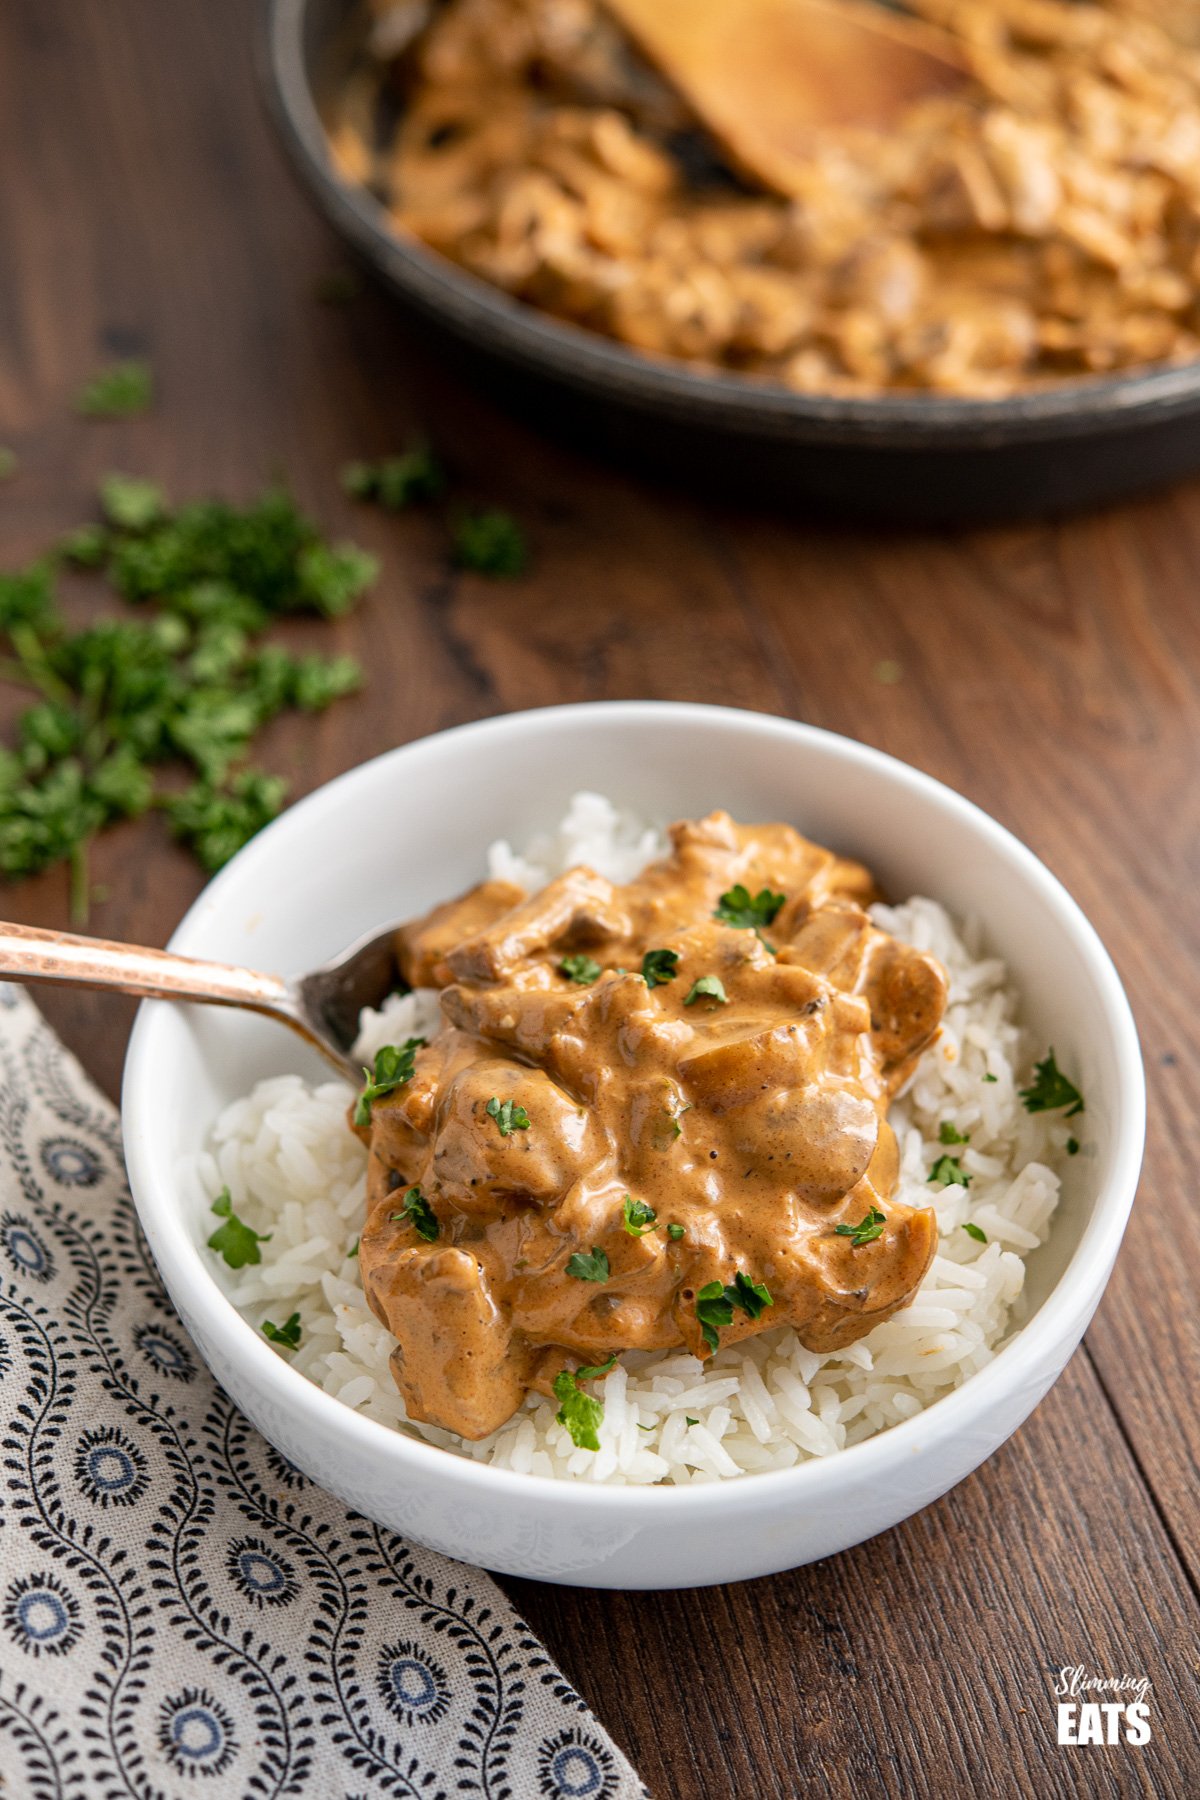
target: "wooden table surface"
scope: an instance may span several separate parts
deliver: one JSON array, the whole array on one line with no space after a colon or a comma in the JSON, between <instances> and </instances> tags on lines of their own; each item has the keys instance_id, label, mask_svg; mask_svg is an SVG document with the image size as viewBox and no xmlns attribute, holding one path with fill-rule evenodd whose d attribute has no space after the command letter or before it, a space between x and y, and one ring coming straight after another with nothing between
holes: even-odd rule
<instances>
[{"instance_id":1,"label":"wooden table surface","mask_svg":"<svg viewBox=\"0 0 1200 1800\"><path fill-rule=\"evenodd\" d=\"M877 745L959 788L1019 834L1067 882L1112 949L1140 1020L1150 1078L1150 1140L1143 1188L1114 1278L1084 1347L1033 1419L977 1474L906 1526L827 1563L738 1587L659 1595L596 1594L515 1581L504 1584L661 1799L671 1796L1189 1794L1200 1793L1198 1619L1200 1449L1196 1105L1200 937L1200 484L1097 517L959 536L832 530L698 504L551 446L465 388L401 327L387 296L370 290L342 308L317 303L313 283L343 259L286 171L253 91L249 9L239 0L28 0L0 12L0 436L19 453L22 471L0 495L4 567L30 556L90 513L96 477L112 467L156 476L179 498L210 491L246 497L277 470L329 529L369 543L385 564L380 586L357 616L313 635L368 660L369 690L318 719L273 727L263 759L290 775L296 795L379 750L460 721L547 702L634 696L729 703L809 721ZM529 576L508 585L448 573L435 524L351 507L335 479L346 459L391 452L424 425L458 469L463 494L507 507L527 525L537 558ZM97 854L95 878L113 889L93 923L103 934L160 944L202 884L194 865L149 820L116 833ZM1072 1664L1151 1679L1153 1738L1147 1748L1057 1748L1051 1672ZM89 995L57 995L45 1010L102 1085L115 1096L133 1006ZM152 360L160 397L150 416L106 425L79 421L71 397L101 361L124 354ZM4 894L3 909L26 922L67 922L62 871ZM891 686L873 674L885 658L903 671Z\"/></svg>"}]
</instances>

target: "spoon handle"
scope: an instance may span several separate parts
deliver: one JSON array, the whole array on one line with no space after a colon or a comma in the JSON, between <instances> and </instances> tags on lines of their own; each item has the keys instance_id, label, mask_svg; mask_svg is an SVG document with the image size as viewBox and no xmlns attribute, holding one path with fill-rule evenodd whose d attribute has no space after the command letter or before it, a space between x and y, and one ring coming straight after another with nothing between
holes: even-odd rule
<instances>
[{"instance_id":1,"label":"spoon handle","mask_svg":"<svg viewBox=\"0 0 1200 1800\"><path fill-rule=\"evenodd\" d=\"M141 997L201 1002L253 1009L297 1024L295 1003L287 983L277 976L157 950L0 921L0 979L63 984L114 990Z\"/></svg>"}]
</instances>

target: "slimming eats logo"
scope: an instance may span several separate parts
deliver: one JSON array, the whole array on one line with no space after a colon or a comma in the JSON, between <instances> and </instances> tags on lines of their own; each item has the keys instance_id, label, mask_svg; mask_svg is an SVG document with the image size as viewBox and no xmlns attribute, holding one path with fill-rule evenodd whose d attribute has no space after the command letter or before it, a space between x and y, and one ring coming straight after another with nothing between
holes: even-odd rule
<instances>
[{"instance_id":1,"label":"slimming eats logo","mask_svg":"<svg viewBox=\"0 0 1200 1800\"><path fill-rule=\"evenodd\" d=\"M1054 1689L1057 1699L1057 1741L1060 1746L1125 1743L1138 1748L1148 1743L1151 1735L1148 1695L1153 1683L1144 1676L1125 1675L1104 1677L1093 1674L1081 1666L1059 1668Z\"/></svg>"}]
</instances>

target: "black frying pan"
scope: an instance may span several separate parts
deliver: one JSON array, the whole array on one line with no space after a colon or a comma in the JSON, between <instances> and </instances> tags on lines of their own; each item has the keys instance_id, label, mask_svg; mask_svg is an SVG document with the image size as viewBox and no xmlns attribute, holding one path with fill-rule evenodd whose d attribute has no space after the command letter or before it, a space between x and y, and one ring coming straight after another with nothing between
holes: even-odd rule
<instances>
[{"instance_id":1,"label":"black frying pan","mask_svg":"<svg viewBox=\"0 0 1200 1800\"><path fill-rule=\"evenodd\" d=\"M261 63L271 110L296 168L326 217L426 327L504 399L549 428L647 472L761 497L809 513L919 524L976 522L1044 515L1108 502L1200 471L1200 362L1115 378L1072 382L1003 400L966 400L919 396L854 399L802 395L730 374L713 374L646 357L516 300L389 228L384 210L366 191L346 185L333 171L313 93L328 69L356 0L262 0Z\"/></svg>"}]
</instances>

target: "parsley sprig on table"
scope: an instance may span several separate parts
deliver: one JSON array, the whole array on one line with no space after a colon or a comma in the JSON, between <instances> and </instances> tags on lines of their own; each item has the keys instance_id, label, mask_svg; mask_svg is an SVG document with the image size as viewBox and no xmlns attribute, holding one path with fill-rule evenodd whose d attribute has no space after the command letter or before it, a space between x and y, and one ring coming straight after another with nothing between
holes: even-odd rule
<instances>
[{"instance_id":1,"label":"parsley sprig on table","mask_svg":"<svg viewBox=\"0 0 1200 1800\"><path fill-rule=\"evenodd\" d=\"M271 492L244 508L209 500L172 509L158 486L139 478L111 474L101 485L103 520L70 533L55 552L22 570L0 575L0 679L28 690L32 702L17 718L14 744L0 752L0 874L13 881L69 861L74 915L87 915L89 841L108 825L160 807L177 835L212 872L282 808L286 784L246 764L256 734L283 710L319 711L361 684L361 669L349 656L296 655L264 636L279 616L303 612L331 618L347 611L376 575L376 561L352 545L329 546L283 492ZM59 602L58 578L63 562L100 571L129 608L96 610L81 627ZM159 774L172 766L191 773L190 786L164 785Z\"/></svg>"},{"instance_id":2,"label":"parsley sprig on table","mask_svg":"<svg viewBox=\"0 0 1200 1800\"><path fill-rule=\"evenodd\" d=\"M452 556L457 567L497 578L515 578L524 572L530 558L524 533L511 515L499 509L490 508L462 513L454 524L452 538Z\"/></svg>"},{"instance_id":3,"label":"parsley sprig on table","mask_svg":"<svg viewBox=\"0 0 1200 1800\"><path fill-rule=\"evenodd\" d=\"M115 418L143 412L150 406L153 396L153 377L149 364L139 358L111 364L97 373L80 391L76 399L76 410L87 418Z\"/></svg>"},{"instance_id":4,"label":"parsley sprig on table","mask_svg":"<svg viewBox=\"0 0 1200 1800\"><path fill-rule=\"evenodd\" d=\"M375 503L385 511L398 512L443 498L451 482L443 462L423 439L416 439L400 452L374 462L356 461L343 466L340 482L345 492L358 501ZM530 554L525 531L512 515L499 507L489 506L441 511L443 526L447 530L450 561L457 568L501 580L519 578L529 566Z\"/></svg>"},{"instance_id":5,"label":"parsley sprig on table","mask_svg":"<svg viewBox=\"0 0 1200 1800\"><path fill-rule=\"evenodd\" d=\"M232 774L224 783L202 780L163 802L174 832L189 845L205 869L216 872L257 832L280 813L288 786L283 779L251 768Z\"/></svg>"},{"instance_id":6,"label":"parsley sprig on table","mask_svg":"<svg viewBox=\"0 0 1200 1800\"><path fill-rule=\"evenodd\" d=\"M357 462L346 465L341 474L342 487L351 497L362 500L373 500L387 510L399 511L414 503L438 498L445 490L447 483L445 470L430 448L422 443L415 443L402 453L382 459L375 463Z\"/></svg>"}]
</instances>

